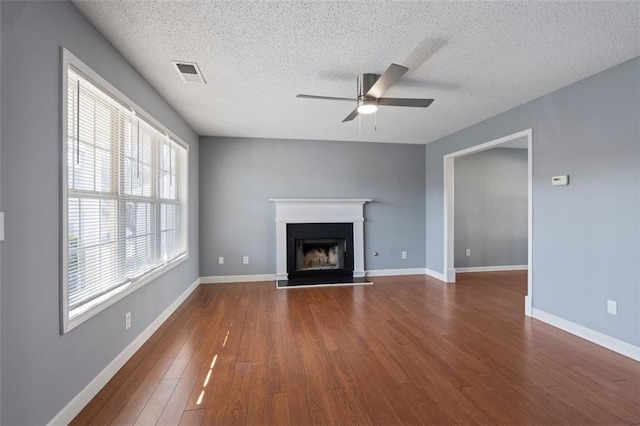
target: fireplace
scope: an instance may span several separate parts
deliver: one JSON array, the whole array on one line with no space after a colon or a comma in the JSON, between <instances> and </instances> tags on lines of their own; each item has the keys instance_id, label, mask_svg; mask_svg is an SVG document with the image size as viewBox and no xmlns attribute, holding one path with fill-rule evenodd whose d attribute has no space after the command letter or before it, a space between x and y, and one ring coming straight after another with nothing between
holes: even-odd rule
<instances>
[{"instance_id":1,"label":"fireplace","mask_svg":"<svg viewBox=\"0 0 640 426\"><path fill-rule=\"evenodd\" d=\"M287 271L289 280L304 278L352 277L354 268L353 257L353 223L293 223L287 225Z\"/></svg>"},{"instance_id":2,"label":"fireplace","mask_svg":"<svg viewBox=\"0 0 640 426\"><path fill-rule=\"evenodd\" d=\"M364 205L372 199L270 199L276 206L275 224L276 228L276 281L280 283L289 280L292 273L297 277L310 277L319 272L326 277L318 281L328 281L333 277L336 282L360 279L365 276L364 265ZM294 254L302 250L302 259L299 265ZM296 278L295 280L313 281L314 278ZM308 262L303 261L306 253Z\"/></svg>"}]
</instances>

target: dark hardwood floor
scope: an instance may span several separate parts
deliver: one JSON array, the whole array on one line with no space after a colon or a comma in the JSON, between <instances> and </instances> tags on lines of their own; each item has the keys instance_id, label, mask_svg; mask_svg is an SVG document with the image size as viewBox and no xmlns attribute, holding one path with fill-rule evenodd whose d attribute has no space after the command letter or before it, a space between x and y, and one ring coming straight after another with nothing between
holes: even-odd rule
<instances>
[{"instance_id":1,"label":"dark hardwood floor","mask_svg":"<svg viewBox=\"0 0 640 426\"><path fill-rule=\"evenodd\" d=\"M640 363L634 361L523 315L526 272L458 274L458 283L450 286L424 276L376 277L372 286L334 287L276 290L274 283L217 284L200 286L74 420L73 424L165 424L169 425L224 424L477 424L640 424Z\"/></svg>"}]
</instances>

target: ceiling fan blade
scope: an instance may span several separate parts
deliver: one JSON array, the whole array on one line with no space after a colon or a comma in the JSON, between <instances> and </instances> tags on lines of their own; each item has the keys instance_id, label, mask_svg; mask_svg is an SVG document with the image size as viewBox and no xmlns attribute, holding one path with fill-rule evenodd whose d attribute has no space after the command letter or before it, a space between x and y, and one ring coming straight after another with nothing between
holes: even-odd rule
<instances>
[{"instance_id":1,"label":"ceiling fan blade","mask_svg":"<svg viewBox=\"0 0 640 426\"><path fill-rule=\"evenodd\" d=\"M357 117L359 115L358 110L358 108L356 108L341 122L345 123L344 122L350 121Z\"/></svg>"},{"instance_id":2,"label":"ceiling fan blade","mask_svg":"<svg viewBox=\"0 0 640 426\"><path fill-rule=\"evenodd\" d=\"M420 107L425 108L429 106L433 103L434 99L422 99L400 98L378 98L376 103L380 106L392 106L415 107Z\"/></svg>"},{"instance_id":3,"label":"ceiling fan blade","mask_svg":"<svg viewBox=\"0 0 640 426\"><path fill-rule=\"evenodd\" d=\"M409 69L405 67L397 64L392 63L382 75L378 79L365 95L368 97L378 98L382 96L384 92L399 80Z\"/></svg>"},{"instance_id":4,"label":"ceiling fan blade","mask_svg":"<svg viewBox=\"0 0 640 426\"><path fill-rule=\"evenodd\" d=\"M307 95L303 94L299 94L295 97L299 98L312 99L329 100L346 101L350 101L355 102L358 100L355 98L331 97L325 96Z\"/></svg>"}]
</instances>

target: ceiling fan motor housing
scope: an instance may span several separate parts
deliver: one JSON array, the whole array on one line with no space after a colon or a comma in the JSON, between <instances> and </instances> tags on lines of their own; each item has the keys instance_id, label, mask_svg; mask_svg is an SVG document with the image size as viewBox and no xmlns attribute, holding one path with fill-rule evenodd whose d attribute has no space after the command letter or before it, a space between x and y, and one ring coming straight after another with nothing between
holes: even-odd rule
<instances>
[{"instance_id":1,"label":"ceiling fan motor housing","mask_svg":"<svg viewBox=\"0 0 640 426\"><path fill-rule=\"evenodd\" d=\"M376 74L363 74L357 77L357 85L358 85L357 89L358 99L364 99L371 88L373 86L380 76Z\"/></svg>"}]
</instances>

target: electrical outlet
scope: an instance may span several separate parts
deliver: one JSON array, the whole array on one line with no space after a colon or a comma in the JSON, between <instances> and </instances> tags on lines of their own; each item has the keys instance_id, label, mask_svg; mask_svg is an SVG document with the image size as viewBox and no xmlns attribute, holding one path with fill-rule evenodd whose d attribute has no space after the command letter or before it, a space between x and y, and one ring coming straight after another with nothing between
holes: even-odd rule
<instances>
[{"instance_id":1,"label":"electrical outlet","mask_svg":"<svg viewBox=\"0 0 640 426\"><path fill-rule=\"evenodd\" d=\"M607 300L607 312L612 315L617 315L617 301L609 300Z\"/></svg>"},{"instance_id":2,"label":"electrical outlet","mask_svg":"<svg viewBox=\"0 0 640 426\"><path fill-rule=\"evenodd\" d=\"M243 256L243 264L249 264L249 257L247 256Z\"/></svg>"},{"instance_id":3,"label":"electrical outlet","mask_svg":"<svg viewBox=\"0 0 640 426\"><path fill-rule=\"evenodd\" d=\"M220 264L220 265L224 264L224 257L220 256L219 258L218 256L218 264Z\"/></svg>"},{"instance_id":4,"label":"electrical outlet","mask_svg":"<svg viewBox=\"0 0 640 426\"><path fill-rule=\"evenodd\" d=\"M401 256L402 259L407 259L407 253L406 251L402 251Z\"/></svg>"},{"instance_id":5,"label":"electrical outlet","mask_svg":"<svg viewBox=\"0 0 640 426\"><path fill-rule=\"evenodd\" d=\"M470 249L466 249L465 253L467 257L471 255L471 251Z\"/></svg>"},{"instance_id":6,"label":"electrical outlet","mask_svg":"<svg viewBox=\"0 0 640 426\"><path fill-rule=\"evenodd\" d=\"M131 326L131 312L127 312L125 315L125 329L129 329Z\"/></svg>"},{"instance_id":7,"label":"electrical outlet","mask_svg":"<svg viewBox=\"0 0 640 426\"><path fill-rule=\"evenodd\" d=\"M569 185L569 175L561 175L557 176L553 176L552 179L552 185L555 186L564 186Z\"/></svg>"}]
</instances>

